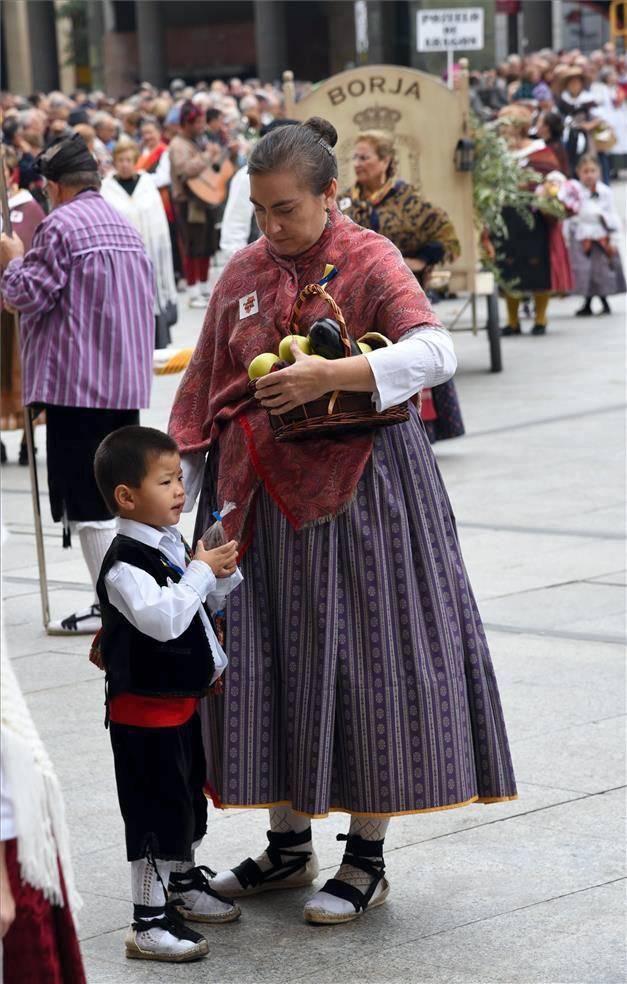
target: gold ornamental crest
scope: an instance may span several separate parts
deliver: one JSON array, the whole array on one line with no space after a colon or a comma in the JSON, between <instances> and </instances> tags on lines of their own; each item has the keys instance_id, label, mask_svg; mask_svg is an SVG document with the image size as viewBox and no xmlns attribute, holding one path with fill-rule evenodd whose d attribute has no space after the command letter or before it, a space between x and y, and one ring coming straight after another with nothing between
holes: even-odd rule
<instances>
[{"instance_id":1,"label":"gold ornamental crest","mask_svg":"<svg viewBox=\"0 0 627 984\"><path fill-rule=\"evenodd\" d=\"M400 111L383 106L376 105L367 108L359 112L353 116L353 121L362 131L374 129L392 132L401 118Z\"/></svg>"}]
</instances>

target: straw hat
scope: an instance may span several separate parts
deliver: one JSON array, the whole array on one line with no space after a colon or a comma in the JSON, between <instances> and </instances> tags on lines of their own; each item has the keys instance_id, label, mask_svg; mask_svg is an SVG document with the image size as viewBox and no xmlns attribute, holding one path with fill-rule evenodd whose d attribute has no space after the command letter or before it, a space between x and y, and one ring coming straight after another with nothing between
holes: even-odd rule
<instances>
[{"instance_id":1,"label":"straw hat","mask_svg":"<svg viewBox=\"0 0 627 984\"><path fill-rule=\"evenodd\" d=\"M517 132L524 135L530 129L533 118L532 112L527 106L515 103L502 107L498 114L497 120L508 126L512 127Z\"/></svg>"},{"instance_id":2,"label":"straw hat","mask_svg":"<svg viewBox=\"0 0 627 984\"><path fill-rule=\"evenodd\" d=\"M576 78L580 79L584 85L586 81L586 74L583 68L579 66L572 66L560 77L559 82L561 89L565 88L569 81Z\"/></svg>"},{"instance_id":3,"label":"straw hat","mask_svg":"<svg viewBox=\"0 0 627 984\"><path fill-rule=\"evenodd\" d=\"M504 106L498 111L498 118L510 120L523 123L526 122L531 125L533 114L531 109L527 106L521 103L515 103Z\"/></svg>"}]
</instances>

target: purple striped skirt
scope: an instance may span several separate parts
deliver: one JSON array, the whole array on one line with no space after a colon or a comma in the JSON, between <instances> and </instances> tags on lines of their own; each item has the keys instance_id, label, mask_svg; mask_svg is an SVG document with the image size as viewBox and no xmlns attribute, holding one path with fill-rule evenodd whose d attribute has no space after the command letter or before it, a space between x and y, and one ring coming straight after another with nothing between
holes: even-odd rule
<instances>
[{"instance_id":1,"label":"purple striped skirt","mask_svg":"<svg viewBox=\"0 0 627 984\"><path fill-rule=\"evenodd\" d=\"M229 598L227 612L227 650L230 658L223 695L202 703L209 785L224 806L291 805L296 811L320 817L334 810L355 814L403 814L516 797L516 788L498 691L487 643L462 559L450 504L422 424L413 410L409 423L378 431L373 452L349 508L329 521L295 533L263 489L256 499L254 540L242 563L244 582ZM206 528L215 505L211 461L207 468L197 523L197 537Z\"/></svg>"}]
</instances>

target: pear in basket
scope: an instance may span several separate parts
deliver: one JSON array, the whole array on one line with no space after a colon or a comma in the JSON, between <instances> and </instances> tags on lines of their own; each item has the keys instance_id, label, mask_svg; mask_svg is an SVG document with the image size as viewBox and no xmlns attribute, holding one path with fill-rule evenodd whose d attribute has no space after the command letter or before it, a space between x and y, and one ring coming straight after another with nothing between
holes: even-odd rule
<instances>
[{"instance_id":1,"label":"pear in basket","mask_svg":"<svg viewBox=\"0 0 627 984\"><path fill-rule=\"evenodd\" d=\"M279 358L290 363L294 363L295 359L291 347L294 341L305 355L310 355L312 351L310 343L307 337L299 335L289 335L282 339L279 348Z\"/></svg>"},{"instance_id":2,"label":"pear in basket","mask_svg":"<svg viewBox=\"0 0 627 984\"><path fill-rule=\"evenodd\" d=\"M271 371L273 366L279 359L277 355L273 353L261 353L252 360L248 368L248 376L251 381L266 375Z\"/></svg>"}]
</instances>

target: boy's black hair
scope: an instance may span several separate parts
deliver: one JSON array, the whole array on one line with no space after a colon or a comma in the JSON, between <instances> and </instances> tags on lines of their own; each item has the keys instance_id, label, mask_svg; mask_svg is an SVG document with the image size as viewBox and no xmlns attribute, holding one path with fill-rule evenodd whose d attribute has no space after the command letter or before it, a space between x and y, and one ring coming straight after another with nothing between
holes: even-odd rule
<instances>
[{"instance_id":1,"label":"boy's black hair","mask_svg":"<svg viewBox=\"0 0 627 984\"><path fill-rule=\"evenodd\" d=\"M116 487L123 484L133 488L139 488L148 471L149 459L165 454L178 453L178 446L170 436L163 432L153 428L136 425L130 425L111 432L100 444L94 457L94 473L98 488L109 509L114 516L118 513L118 507L115 501L114 492Z\"/></svg>"}]
</instances>

